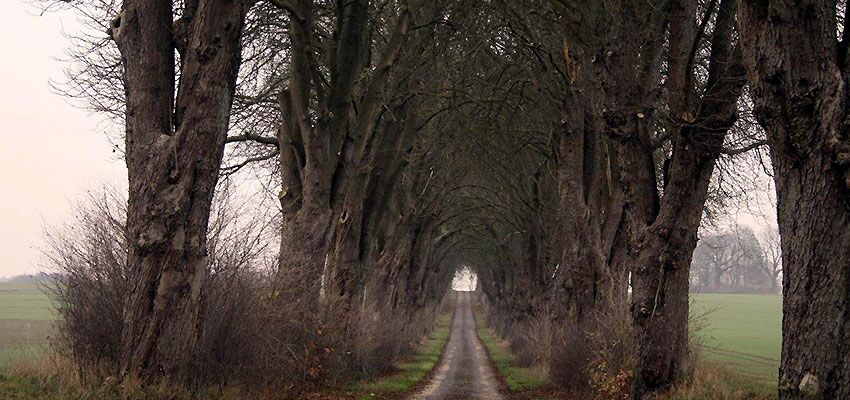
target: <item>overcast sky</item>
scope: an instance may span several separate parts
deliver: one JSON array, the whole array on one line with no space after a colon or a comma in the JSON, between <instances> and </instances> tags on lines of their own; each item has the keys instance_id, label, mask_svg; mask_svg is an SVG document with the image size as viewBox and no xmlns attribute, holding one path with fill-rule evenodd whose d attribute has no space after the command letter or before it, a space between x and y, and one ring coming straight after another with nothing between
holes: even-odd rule
<instances>
[{"instance_id":1,"label":"overcast sky","mask_svg":"<svg viewBox=\"0 0 850 400\"><path fill-rule=\"evenodd\" d=\"M35 272L37 268L42 221L62 221L69 216L69 201L82 198L87 189L96 189L108 181L119 185L127 179L123 161L114 158L109 141L103 131L103 118L74 107L66 99L52 91L49 84L51 80L60 81L64 79L62 58L68 42L62 32L74 32L77 26L74 16L69 13L54 13L38 16L33 7L19 0L0 0L0 74L2 85L0 89L0 277Z\"/></svg>"}]
</instances>

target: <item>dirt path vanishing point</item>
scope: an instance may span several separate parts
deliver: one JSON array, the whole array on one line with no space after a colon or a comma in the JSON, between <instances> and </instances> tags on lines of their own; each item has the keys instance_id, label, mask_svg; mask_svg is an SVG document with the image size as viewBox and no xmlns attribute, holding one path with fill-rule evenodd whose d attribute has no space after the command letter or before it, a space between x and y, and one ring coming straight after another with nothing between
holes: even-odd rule
<instances>
[{"instance_id":1,"label":"dirt path vanishing point","mask_svg":"<svg viewBox=\"0 0 850 400\"><path fill-rule=\"evenodd\" d=\"M423 390L411 396L410 400L502 400L503 398L499 393L499 387L496 377L497 372L493 371L488 361L486 350L479 341L473 316L470 296L469 292L458 292L458 298L449 341L446 346L442 361L432 378L425 386Z\"/></svg>"}]
</instances>

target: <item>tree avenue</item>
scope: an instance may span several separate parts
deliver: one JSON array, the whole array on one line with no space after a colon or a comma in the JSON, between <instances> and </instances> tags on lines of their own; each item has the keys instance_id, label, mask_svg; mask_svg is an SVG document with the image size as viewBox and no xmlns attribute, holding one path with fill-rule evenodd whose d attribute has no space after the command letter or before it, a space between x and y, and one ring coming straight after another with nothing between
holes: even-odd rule
<instances>
[{"instance_id":1,"label":"tree avenue","mask_svg":"<svg viewBox=\"0 0 850 400\"><path fill-rule=\"evenodd\" d=\"M106 282L127 292L125 298L110 303L60 289L62 346L80 368L145 382L166 381L190 387L235 381L248 387L334 385L389 373L435 325L457 271L472 271L478 279L474 298L487 322L525 365L545 365L552 382L578 398L600 398L600 380L627 377L615 386L622 398L644 399L685 384L695 362L689 328L689 292L753 287L783 294L782 351L778 393L781 399L850 399L850 148L848 135L846 3L824 1L676 0L432 0L124 0L121 5L107 1L47 3L72 10L91 27L108 27L108 41L101 30L76 38L67 92L122 125L129 186L123 223L101 228L116 213L112 203L91 210L86 237L122 238L102 266L56 262L78 282ZM701 237L710 215L742 187L722 176L746 174L742 160L767 152L778 199L778 233L745 231ZM229 199L231 181L241 180L276 195L244 226ZM72 323L86 309L110 309L114 333L95 334ZM56 251L72 249L96 260L96 248L71 240Z\"/></svg>"}]
</instances>

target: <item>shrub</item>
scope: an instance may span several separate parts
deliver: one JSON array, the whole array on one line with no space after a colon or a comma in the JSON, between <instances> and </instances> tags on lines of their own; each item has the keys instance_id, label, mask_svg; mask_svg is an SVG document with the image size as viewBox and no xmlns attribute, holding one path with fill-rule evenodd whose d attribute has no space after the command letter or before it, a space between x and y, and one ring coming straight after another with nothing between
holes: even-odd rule
<instances>
[{"instance_id":1,"label":"shrub","mask_svg":"<svg viewBox=\"0 0 850 400\"><path fill-rule=\"evenodd\" d=\"M632 326L626 310L626 305L622 305L603 312L597 312L585 318L582 325L574 324L558 327L554 334L553 350L550 371L551 380L560 385L576 389L580 393L597 398L628 398L635 363Z\"/></svg>"},{"instance_id":2,"label":"shrub","mask_svg":"<svg viewBox=\"0 0 850 400\"><path fill-rule=\"evenodd\" d=\"M192 375L186 377L190 384L200 387L211 384L242 384L252 387L304 387L388 372L402 355L409 353L413 346L429 329L437 314L437 307L412 310L401 315L388 304L379 289L373 308L364 307L350 317L351 336L341 337L330 329L321 306L311 305L306 296L279 292L278 287L297 287L281 280L287 276L277 274L277 232L267 236L270 218L241 208L226 189L217 191L208 234L208 263L201 293L198 339L194 351ZM47 239L44 251L46 267L56 272L56 279L47 286L58 310L57 333L53 344L58 354L71 361L79 376L96 386L118 373L125 304L132 285L132 272L127 266L128 243L125 229L126 199L114 189L105 190L76 205L74 220L64 226L47 228ZM304 286L304 292L313 292Z\"/></svg>"},{"instance_id":3,"label":"shrub","mask_svg":"<svg viewBox=\"0 0 850 400\"><path fill-rule=\"evenodd\" d=\"M126 260L128 250L125 229L126 201L113 189L106 189L100 195L91 194L87 202L76 203L73 223L57 228L46 228L46 247L43 252L47 267L56 272L54 280L46 283L48 291L53 297L58 315L54 346L59 353L74 361L81 371L99 369L104 365L117 365L120 350L124 303L131 289Z\"/></svg>"},{"instance_id":4,"label":"shrub","mask_svg":"<svg viewBox=\"0 0 850 400\"><path fill-rule=\"evenodd\" d=\"M132 286L131 272L127 266L128 245L125 227L126 199L114 189L106 188L101 193L89 195L86 201L75 204L75 213L72 222L59 227L46 227L46 244L43 250L45 267L55 272L55 279L47 283L47 290L54 300L58 316L53 346L57 353L73 362L80 376L98 380L117 373L120 351L125 303ZM263 238L267 225L260 222L258 216L240 219L245 213L233 204L228 191L223 189L216 197L215 211L211 219L208 245L209 263L202 291L200 327L194 380L237 378L256 365L261 345L256 339L263 326L262 294L268 292L261 267L266 250Z\"/></svg>"}]
</instances>

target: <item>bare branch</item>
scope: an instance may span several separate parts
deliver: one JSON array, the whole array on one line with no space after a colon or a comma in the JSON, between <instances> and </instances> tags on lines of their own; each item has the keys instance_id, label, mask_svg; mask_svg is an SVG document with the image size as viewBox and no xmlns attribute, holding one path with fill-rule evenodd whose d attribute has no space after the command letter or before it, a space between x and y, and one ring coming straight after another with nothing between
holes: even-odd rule
<instances>
[{"instance_id":1,"label":"bare branch","mask_svg":"<svg viewBox=\"0 0 850 400\"><path fill-rule=\"evenodd\" d=\"M245 134L227 137L224 143L246 142L250 141L270 145L279 146L279 140L275 137L270 137L252 134L250 133L245 133Z\"/></svg>"}]
</instances>

